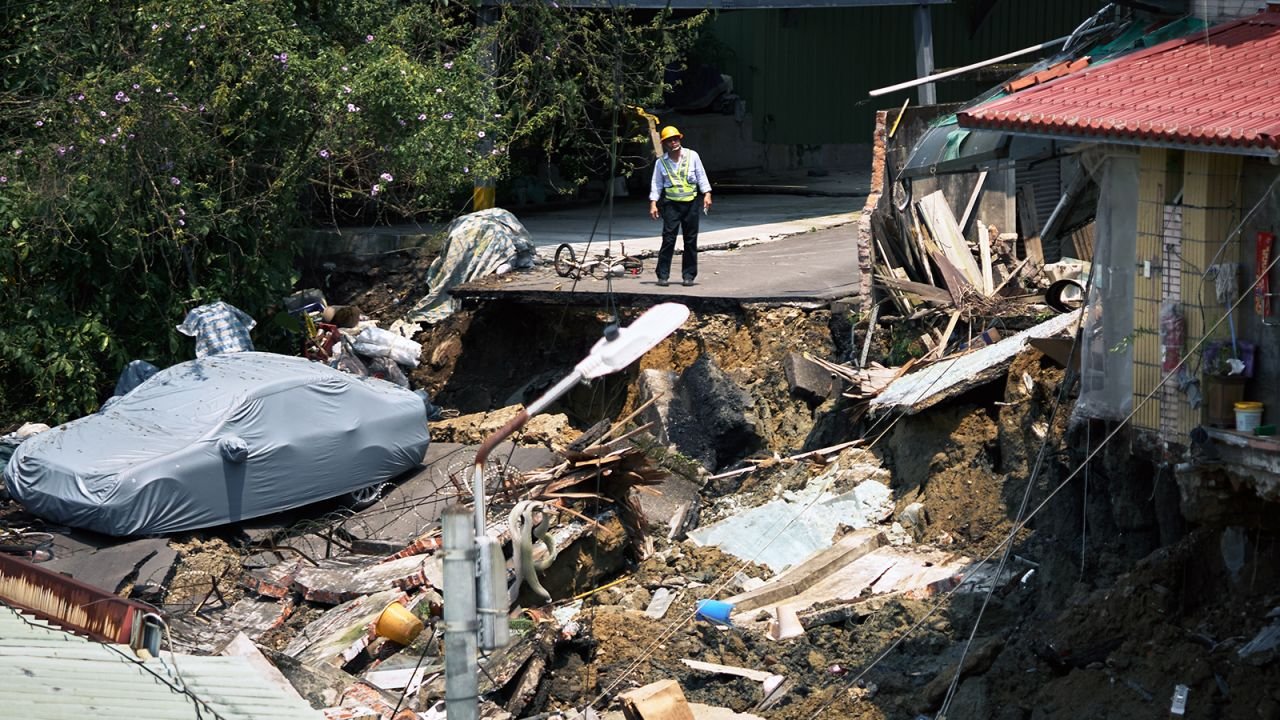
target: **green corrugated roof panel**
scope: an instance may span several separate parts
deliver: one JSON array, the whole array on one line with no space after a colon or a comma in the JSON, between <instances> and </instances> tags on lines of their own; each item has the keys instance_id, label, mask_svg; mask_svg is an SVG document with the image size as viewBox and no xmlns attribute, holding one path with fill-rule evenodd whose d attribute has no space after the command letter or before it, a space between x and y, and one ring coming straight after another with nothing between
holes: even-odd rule
<instances>
[{"instance_id":1,"label":"green corrugated roof panel","mask_svg":"<svg viewBox=\"0 0 1280 720\"><path fill-rule=\"evenodd\" d=\"M140 662L127 646L98 643L67 633L5 607L0 607L0 707L5 717L82 720L88 716L98 720L156 720L210 718L226 720L320 720L324 714L267 682L244 658L161 654L160 658Z\"/></svg>"}]
</instances>

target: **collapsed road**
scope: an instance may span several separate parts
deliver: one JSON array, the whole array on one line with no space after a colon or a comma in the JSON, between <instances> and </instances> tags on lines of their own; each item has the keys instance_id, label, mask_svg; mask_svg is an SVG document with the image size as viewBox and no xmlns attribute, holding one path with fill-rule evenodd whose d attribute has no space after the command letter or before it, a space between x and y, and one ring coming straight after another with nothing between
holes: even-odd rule
<instances>
[{"instance_id":1,"label":"collapsed road","mask_svg":"<svg viewBox=\"0 0 1280 720\"><path fill-rule=\"evenodd\" d=\"M1183 505L1173 478L1150 472L1099 424L1071 422L1072 381L1066 369L1020 336L1071 335L1040 307L1000 317L1005 345L968 379L941 395L871 412L862 392L877 362L905 380L907 358L921 354L920 329L901 319L872 333L849 298L734 300L690 294L691 320L625 372L575 389L492 455L493 532L502 538L509 508L526 499L556 508L549 534L558 552L540 577L553 602L524 591L509 621L514 642L483 659L480 688L484 718L629 713L631 717L680 717L887 718L927 716L1016 718L1125 717L1166 713L1181 692L1188 717L1280 717L1277 648L1273 510L1221 511L1242 506L1224 493ZM373 507L354 512L337 503L300 509L287 518L120 544L58 528L47 567L160 609L171 635L164 646L190 657L255 653L284 675L284 686L325 717L440 717L444 693L440 513L469 499L468 477L476 445L552 384L597 341L616 308L625 323L647 305L644 298L585 294L556 302L502 299L504 282L461 288L462 308L418 334L422 363L408 375L450 416L433 422L425 469L394 482ZM358 272L334 273L324 291L334 303L393 309L429 259L405 253ZM408 611L422 631L404 633L383 620L393 603ZM9 504L7 527L37 529L42 523ZM698 613L704 599L729 603L723 617ZM984 323L955 333L975 348ZM870 345L866 368L851 360Z\"/></svg>"}]
</instances>

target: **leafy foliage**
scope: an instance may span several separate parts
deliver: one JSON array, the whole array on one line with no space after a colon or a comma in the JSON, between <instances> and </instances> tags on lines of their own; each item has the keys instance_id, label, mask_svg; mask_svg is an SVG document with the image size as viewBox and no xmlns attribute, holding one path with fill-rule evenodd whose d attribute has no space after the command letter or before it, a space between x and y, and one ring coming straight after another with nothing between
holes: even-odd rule
<instances>
[{"instance_id":1,"label":"leafy foliage","mask_svg":"<svg viewBox=\"0 0 1280 720\"><path fill-rule=\"evenodd\" d=\"M221 297L262 320L295 283L296 230L310 224L451 215L463 210L476 177L496 181L553 160L571 183L606 175L618 159L612 132L621 105L651 103L661 96L661 73L691 42L702 17L676 21L662 13L637 16L614 10L569 11L551 2L519 2L495 11L452 3L386 0L146 0L132 5L106 0L30 1L0 8L0 297L7 314L0 333L0 427L23 418L55 422L94 410L121 367L134 357L165 365L190 356L190 342L172 329L193 305ZM265 336L276 323L259 323L258 344L283 348L284 337Z\"/></svg>"}]
</instances>

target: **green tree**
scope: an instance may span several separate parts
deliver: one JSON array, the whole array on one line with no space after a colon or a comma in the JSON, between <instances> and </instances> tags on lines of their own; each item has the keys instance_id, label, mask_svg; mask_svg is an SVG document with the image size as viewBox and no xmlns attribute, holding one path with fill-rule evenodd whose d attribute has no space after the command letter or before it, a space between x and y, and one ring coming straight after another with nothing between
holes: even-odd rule
<instances>
[{"instance_id":1,"label":"green tree","mask_svg":"<svg viewBox=\"0 0 1280 720\"><path fill-rule=\"evenodd\" d=\"M189 357L191 343L172 330L190 306L221 297L262 320L294 285L295 231L312 223L451 215L463 210L474 177L502 179L512 172L512 156L550 159L573 181L605 176L617 148L612 131L620 105L653 103L662 95L662 69L677 61L695 34L701 15L677 21L667 14L559 8L555 2L516 2L496 12L456 3L389 0L150 0L130 5L111 0L19 1L0 10L0 169L0 343L0 427L24 418L56 422L94 410L125 361L142 357L162 366ZM257 341L272 346L262 322Z\"/></svg>"}]
</instances>

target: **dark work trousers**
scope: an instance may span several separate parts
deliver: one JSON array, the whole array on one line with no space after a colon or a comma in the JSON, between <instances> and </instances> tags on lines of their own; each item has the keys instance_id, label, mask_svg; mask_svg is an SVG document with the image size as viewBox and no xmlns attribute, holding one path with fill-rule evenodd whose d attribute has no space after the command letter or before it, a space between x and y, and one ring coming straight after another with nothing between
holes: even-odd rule
<instances>
[{"instance_id":1,"label":"dark work trousers","mask_svg":"<svg viewBox=\"0 0 1280 720\"><path fill-rule=\"evenodd\" d=\"M663 225L662 239L656 271L657 280L664 281L668 279L673 257L677 233L679 230L683 235L683 249L681 261L682 277L683 281L693 281L697 275L697 240L699 225L699 208L701 204L701 193L689 202L676 202L664 198L659 201L660 214Z\"/></svg>"}]
</instances>

